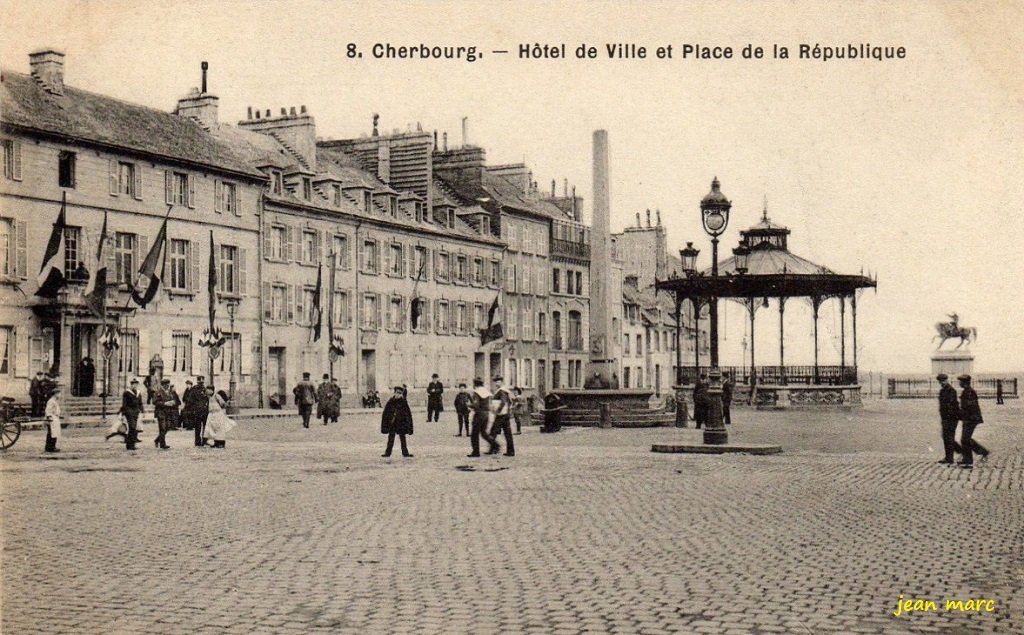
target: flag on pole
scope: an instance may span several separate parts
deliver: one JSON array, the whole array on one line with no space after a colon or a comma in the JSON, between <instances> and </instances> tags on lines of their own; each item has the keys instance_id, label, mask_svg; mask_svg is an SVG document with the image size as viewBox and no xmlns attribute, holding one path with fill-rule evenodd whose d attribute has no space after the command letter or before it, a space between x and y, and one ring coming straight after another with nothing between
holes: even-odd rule
<instances>
[{"instance_id":1,"label":"flag on pole","mask_svg":"<svg viewBox=\"0 0 1024 635\"><path fill-rule=\"evenodd\" d=\"M106 304L107 274L107 267L104 255L104 248L107 241L107 212L105 212L102 226L95 253L95 259L91 268L91 273L83 294L83 298L86 305L91 311L101 318L105 318Z\"/></svg>"},{"instance_id":2,"label":"flag on pole","mask_svg":"<svg viewBox=\"0 0 1024 635\"><path fill-rule=\"evenodd\" d=\"M485 345L490 342L504 338L502 325L500 322L499 303L500 291L496 296L489 309L487 327L480 330L481 345Z\"/></svg>"},{"instance_id":3,"label":"flag on pole","mask_svg":"<svg viewBox=\"0 0 1024 635\"><path fill-rule=\"evenodd\" d=\"M327 319L329 339L329 353L332 352L339 356L345 356L344 339L337 335L334 330L335 296L334 292L335 284L336 259L337 255L332 251L330 258L330 267L329 274Z\"/></svg>"},{"instance_id":4,"label":"flag on pole","mask_svg":"<svg viewBox=\"0 0 1024 635\"><path fill-rule=\"evenodd\" d=\"M65 258L66 208L66 193L64 193L59 214L53 227L44 255L40 271L37 280L39 286L34 295L46 298L56 298L60 289L67 285L64 274Z\"/></svg>"},{"instance_id":5,"label":"flag on pole","mask_svg":"<svg viewBox=\"0 0 1024 635\"><path fill-rule=\"evenodd\" d=\"M313 295L310 310L310 342L315 342L319 340L321 334L322 318L321 304L322 286L322 264L318 264L318 272L316 286Z\"/></svg>"},{"instance_id":6,"label":"flag on pole","mask_svg":"<svg viewBox=\"0 0 1024 635\"><path fill-rule=\"evenodd\" d=\"M212 230L210 230L208 272L208 325L198 343L203 347L218 347L223 345L226 339L215 325L217 290L218 283L214 241Z\"/></svg>"},{"instance_id":7,"label":"flag on pole","mask_svg":"<svg viewBox=\"0 0 1024 635\"><path fill-rule=\"evenodd\" d=\"M166 236L168 219L171 207L169 206L167 214L164 219L155 241L141 266L136 283L131 286L131 298L139 307L144 309L156 296L160 288L164 276L166 261ZM142 293L138 292L141 287Z\"/></svg>"},{"instance_id":8,"label":"flag on pole","mask_svg":"<svg viewBox=\"0 0 1024 635\"><path fill-rule=\"evenodd\" d=\"M417 275L412 294L413 299L410 304L411 310L410 322L411 326L411 330L415 331L418 327L420 317L422 314L423 299L417 295L418 284L423 279L424 269L426 262L426 258L424 257Z\"/></svg>"}]
</instances>

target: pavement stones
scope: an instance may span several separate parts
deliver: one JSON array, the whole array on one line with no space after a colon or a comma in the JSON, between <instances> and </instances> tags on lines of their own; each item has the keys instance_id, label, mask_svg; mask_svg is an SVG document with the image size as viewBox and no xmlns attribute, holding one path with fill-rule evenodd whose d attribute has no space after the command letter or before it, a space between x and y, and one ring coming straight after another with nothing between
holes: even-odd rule
<instances>
[{"instance_id":1,"label":"pavement stones","mask_svg":"<svg viewBox=\"0 0 1024 635\"><path fill-rule=\"evenodd\" d=\"M694 430L572 430L546 436L529 427L517 441L517 456L468 460L451 412L438 424L421 424L409 442L416 459L379 459L384 439L372 414L347 415L340 425L303 430L297 421L252 421L238 426L224 451L192 448L184 431L170 434L171 451L143 450L132 453L102 438L102 429L66 431L62 454L42 457L43 434L29 431L0 461L0 515L3 532L0 632L13 633L706 633L710 635L786 633L1024 633L1024 412L1018 404L986 412L978 438L995 452L987 463L968 472L934 464L940 442L932 403L867 403L863 412L801 418L799 413L739 413L729 436L755 443L780 442L786 453L769 457L668 455L649 452L653 442L694 439ZM942 610L892 616L900 595L931 600L987 598L997 603L993 613L959 614Z\"/></svg>"}]
</instances>

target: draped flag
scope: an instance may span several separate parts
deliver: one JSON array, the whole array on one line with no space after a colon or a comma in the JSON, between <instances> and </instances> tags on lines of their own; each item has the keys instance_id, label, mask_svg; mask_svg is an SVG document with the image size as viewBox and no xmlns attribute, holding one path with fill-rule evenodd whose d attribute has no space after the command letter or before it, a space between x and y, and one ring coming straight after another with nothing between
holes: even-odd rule
<instances>
[{"instance_id":1,"label":"draped flag","mask_svg":"<svg viewBox=\"0 0 1024 635\"><path fill-rule=\"evenodd\" d=\"M209 243L208 280L208 325L198 343L201 347L218 347L223 345L226 339L215 324L218 279L217 272L213 234L211 229L209 234L210 238Z\"/></svg>"},{"instance_id":2,"label":"draped flag","mask_svg":"<svg viewBox=\"0 0 1024 635\"><path fill-rule=\"evenodd\" d=\"M37 280L39 286L34 295L46 298L56 298L60 289L67 285L64 273L65 262L66 206L66 193L64 193L59 214L55 222L44 254L41 268Z\"/></svg>"},{"instance_id":3,"label":"draped flag","mask_svg":"<svg viewBox=\"0 0 1024 635\"><path fill-rule=\"evenodd\" d=\"M485 345L490 342L504 338L502 324L500 323L499 302L500 293L497 294L488 311L488 320L486 328L480 329L481 345Z\"/></svg>"},{"instance_id":4,"label":"draped flag","mask_svg":"<svg viewBox=\"0 0 1024 635\"><path fill-rule=\"evenodd\" d=\"M95 259L91 268L91 273L83 294L83 298L86 305L93 313L102 318L105 316L106 307L107 271L107 266L104 254L104 248L107 241L107 213L105 212L102 226L95 253Z\"/></svg>"},{"instance_id":5,"label":"draped flag","mask_svg":"<svg viewBox=\"0 0 1024 635\"><path fill-rule=\"evenodd\" d=\"M412 294L412 300L410 304L411 310L410 322L411 326L411 330L415 331L418 327L420 318L423 312L423 304L424 300L417 295L418 284L424 278L424 270L426 263L425 256L417 275Z\"/></svg>"},{"instance_id":6,"label":"draped flag","mask_svg":"<svg viewBox=\"0 0 1024 635\"><path fill-rule=\"evenodd\" d=\"M313 295L310 310L310 330L309 341L314 342L320 340L322 321L321 301L322 289L322 265L318 263L318 272L316 286Z\"/></svg>"},{"instance_id":7,"label":"draped flag","mask_svg":"<svg viewBox=\"0 0 1024 635\"><path fill-rule=\"evenodd\" d=\"M334 330L335 298L334 290L335 286L336 254L332 251L330 258L329 282L328 287L327 329L329 336L329 353L333 353L339 356L345 356L344 339L337 335Z\"/></svg>"},{"instance_id":8,"label":"draped flag","mask_svg":"<svg viewBox=\"0 0 1024 635\"><path fill-rule=\"evenodd\" d=\"M106 350L111 351L119 348L119 341L118 330L116 326L108 324L104 326L103 330L99 338L99 342Z\"/></svg>"},{"instance_id":9,"label":"draped flag","mask_svg":"<svg viewBox=\"0 0 1024 635\"><path fill-rule=\"evenodd\" d=\"M166 238L168 218L170 211L169 207L157 236L139 271L136 283L131 286L131 298L139 307L144 309L156 296L160 288L164 275L166 263Z\"/></svg>"}]
</instances>

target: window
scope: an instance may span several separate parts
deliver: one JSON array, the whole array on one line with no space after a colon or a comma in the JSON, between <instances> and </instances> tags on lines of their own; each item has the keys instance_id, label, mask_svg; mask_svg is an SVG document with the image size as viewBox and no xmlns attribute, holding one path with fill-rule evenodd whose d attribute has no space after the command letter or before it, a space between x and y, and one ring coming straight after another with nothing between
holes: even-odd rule
<instances>
[{"instance_id":1,"label":"window","mask_svg":"<svg viewBox=\"0 0 1024 635\"><path fill-rule=\"evenodd\" d=\"M522 367L521 386L530 387L533 385L533 360L528 358L523 360Z\"/></svg>"},{"instance_id":2,"label":"window","mask_svg":"<svg viewBox=\"0 0 1024 635\"><path fill-rule=\"evenodd\" d=\"M340 207L342 203L342 199L341 186L335 183L331 185L332 198L333 206Z\"/></svg>"},{"instance_id":3,"label":"window","mask_svg":"<svg viewBox=\"0 0 1024 635\"><path fill-rule=\"evenodd\" d=\"M281 171L275 170L271 172L272 188L272 193L277 194L282 194L284 189L283 182L283 176Z\"/></svg>"},{"instance_id":4,"label":"window","mask_svg":"<svg viewBox=\"0 0 1024 635\"><path fill-rule=\"evenodd\" d=\"M636 345L635 350L636 356L640 357L643 353L643 349L642 336L638 333L635 338Z\"/></svg>"},{"instance_id":5,"label":"window","mask_svg":"<svg viewBox=\"0 0 1024 635\"><path fill-rule=\"evenodd\" d=\"M440 281L448 282L450 278L450 258L449 254L442 252L437 252L437 269L436 278Z\"/></svg>"},{"instance_id":6,"label":"window","mask_svg":"<svg viewBox=\"0 0 1024 635\"><path fill-rule=\"evenodd\" d=\"M463 334L468 332L467 324L468 314L466 303L458 303L455 318L455 334Z\"/></svg>"},{"instance_id":7,"label":"window","mask_svg":"<svg viewBox=\"0 0 1024 635\"><path fill-rule=\"evenodd\" d=\"M84 271L79 271L79 267L83 264L80 256L83 255L84 249L83 250L81 227L66 226L64 239L65 243L65 253L64 272L65 276L69 281L84 280L88 278Z\"/></svg>"},{"instance_id":8,"label":"window","mask_svg":"<svg viewBox=\"0 0 1024 635\"><path fill-rule=\"evenodd\" d=\"M484 278L484 266L482 258L474 258L473 263L473 274L472 283L478 286L483 284Z\"/></svg>"},{"instance_id":9,"label":"window","mask_svg":"<svg viewBox=\"0 0 1024 635\"><path fill-rule=\"evenodd\" d=\"M493 288L497 288L500 286L501 276L501 263L497 260L491 260L490 282L489 286Z\"/></svg>"},{"instance_id":10,"label":"window","mask_svg":"<svg viewBox=\"0 0 1024 635\"><path fill-rule=\"evenodd\" d=\"M76 154L68 151L63 151L59 153L58 164L58 179L60 187L75 188L75 170Z\"/></svg>"},{"instance_id":11,"label":"window","mask_svg":"<svg viewBox=\"0 0 1024 635\"><path fill-rule=\"evenodd\" d=\"M367 329L376 330L379 326L378 318L379 312L378 296L375 294L364 294L363 303L362 328Z\"/></svg>"},{"instance_id":12,"label":"window","mask_svg":"<svg viewBox=\"0 0 1024 635\"><path fill-rule=\"evenodd\" d=\"M192 362L192 333L188 331L173 331L172 336L172 359L170 360L172 372L189 375L191 374Z\"/></svg>"},{"instance_id":13,"label":"window","mask_svg":"<svg viewBox=\"0 0 1024 635\"><path fill-rule=\"evenodd\" d=\"M274 285L271 289L271 314L270 319L282 323L287 320L287 287L283 285Z\"/></svg>"},{"instance_id":14,"label":"window","mask_svg":"<svg viewBox=\"0 0 1024 635\"><path fill-rule=\"evenodd\" d=\"M624 337L623 353L627 355L631 353L631 337L628 333Z\"/></svg>"},{"instance_id":15,"label":"window","mask_svg":"<svg viewBox=\"0 0 1024 635\"><path fill-rule=\"evenodd\" d=\"M568 342L570 350L583 350L582 314L578 311L570 311L568 315Z\"/></svg>"},{"instance_id":16,"label":"window","mask_svg":"<svg viewBox=\"0 0 1024 635\"><path fill-rule=\"evenodd\" d=\"M375 274L379 273L378 268L378 245L375 239L365 239L363 245L363 257L361 265L361 271L365 273Z\"/></svg>"},{"instance_id":17,"label":"window","mask_svg":"<svg viewBox=\"0 0 1024 635\"><path fill-rule=\"evenodd\" d=\"M366 190L363 194L362 204L362 208L364 212L369 212L371 209L371 200L372 196L370 191Z\"/></svg>"},{"instance_id":18,"label":"window","mask_svg":"<svg viewBox=\"0 0 1024 635\"><path fill-rule=\"evenodd\" d=\"M334 326L342 328L347 328L351 323L351 310L349 304L349 294L345 291L334 291L334 305L333 309L334 313Z\"/></svg>"},{"instance_id":19,"label":"window","mask_svg":"<svg viewBox=\"0 0 1024 635\"><path fill-rule=\"evenodd\" d=\"M388 196L388 207L391 217L397 217L397 196Z\"/></svg>"},{"instance_id":20,"label":"window","mask_svg":"<svg viewBox=\"0 0 1024 635\"><path fill-rule=\"evenodd\" d=\"M309 201L312 197L312 186L311 181L309 177L302 177L302 195L303 199Z\"/></svg>"},{"instance_id":21,"label":"window","mask_svg":"<svg viewBox=\"0 0 1024 635\"><path fill-rule=\"evenodd\" d=\"M169 267L168 285L171 290L184 291L188 289L188 274L190 269L188 260L189 244L188 240L174 239L169 241L168 247Z\"/></svg>"},{"instance_id":22,"label":"window","mask_svg":"<svg viewBox=\"0 0 1024 635\"><path fill-rule=\"evenodd\" d=\"M140 197L142 192L138 191L137 185L142 185L136 172L136 164L121 161L116 163L117 173L117 180L116 193L136 197Z\"/></svg>"},{"instance_id":23,"label":"window","mask_svg":"<svg viewBox=\"0 0 1024 635\"><path fill-rule=\"evenodd\" d=\"M335 235L333 238L333 250L335 254L335 262L336 268L345 269L349 268L350 255L349 254L349 243L347 235Z\"/></svg>"},{"instance_id":24,"label":"window","mask_svg":"<svg viewBox=\"0 0 1024 635\"><path fill-rule=\"evenodd\" d=\"M410 321L410 330L415 333L429 333L431 325L430 318L430 301L421 296L415 299L418 301L419 313L415 326ZM411 314L411 305L410 307L410 316ZM413 300L411 298L410 305Z\"/></svg>"},{"instance_id":25,"label":"window","mask_svg":"<svg viewBox=\"0 0 1024 635\"><path fill-rule=\"evenodd\" d=\"M238 283L239 251L236 246L228 245L220 245L220 260L218 282L220 292L226 294L237 294L240 292Z\"/></svg>"},{"instance_id":26,"label":"window","mask_svg":"<svg viewBox=\"0 0 1024 635\"><path fill-rule=\"evenodd\" d=\"M575 291L576 295L583 295L582 272L577 271L575 274L576 286Z\"/></svg>"},{"instance_id":27,"label":"window","mask_svg":"<svg viewBox=\"0 0 1024 635\"><path fill-rule=\"evenodd\" d=\"M530 341L533 337L533 312L528 298L522 298L519 305L519 316L518 321L521 326L522 335L522 339Z\"/></svg>"},{"instance_id":28,"label":"window","mask_svg":"<svg viewBox=\"0 0 1024 635\"><path fill-rule=\"evenodd\" d=\"M559 269L553 267L552 272L552 293L560 293L560 287L561 273Z\"/></svg>"},{"instance_id":29,"label":"window","mask_svg":"<svg viewBox=\"0 0 1024 635\"><path fill-rule=\"evenodd\" d=\"M221 181L215 181L215 212L223 212L232 213L236 215L240 215L237 202L235 184Z\"/></svg>"},{"instance_id":30,"label":"window","mask_svg":"<svg viewBox=\"0 0 1024 635\"><path fill-rule=\"evenodd\" d=\"M436 321L437 319L435 331L439 334L449 334L450 312L449 302L446 300L439 300Z\"/></svg>"},{"instance_id":31,"label":"window","mask_svg":"<svg viewBox=\"0 0 1024 635\"><path fill-rule=\"evenodd\" d=\"M630 388L631 372L629 367L623 367L623 379L622 388Z\"/></svg>"},{"instance_id":32,"label":"window","mask_svg":"<svg viewBox=\"0 0 1024 635\"><path fill-rule=\"evenodd\" d=\"M277 261L284 261L286 256L287 232L285 227L276 226L272 226L269 231L269 251L268 255L269 259Z\"/></svg>"},{"instance_id":33,"label":"window","mask_svg":"<svg viewBox=\"0 0 1024 635\"><path fill-rule=\"evenodd\" d=\"M400 331L404 330L405 315L403 298L400 296L392 296L389 303L388 320L388 329L392 331Z\"/></svg>"},{"instance_id":34,"label":"window","mask_svg":"<svg viewBox=\"0 0 1024 635\"><path fill-rule=\"evenodd\" d=\"M314 231L302 231L301 254L301 261L306 264L317 264L318 261L317 254L318 233Z\"/></svg>"},{"instance_id":35,"label":"window","mask_svg":"<svg viewBox=\"0 0 1024 635\"><path fill-rule=\"evenodd\" d=\"M120 284L127 284L133 282L133 277L135 273L136 264L135 259L135 253L138 235L126 233L116 233L114 241L115 268L116 282Z\"/></svg>"},{"instance_id":36,"label":"window","mask_svg":"<svg viewBox=\"0 0 1024 635\"><path fill-rule=\"evenodd\" d=\"M539 312L537 315L537 339L542 340L546 339L546 314L543 312Z\"/></svg>"},{"instance_id":37,"label":"window","mask_svg":"<svg viewBox=\"0 0 1024 635\"><path fill-rule=\"evenodd\" d=\"M139 368L138 362L139 358L139 335L137 330L131 329L132 330L119 329L119 336L120 340L118 366L117 373L129 376L138 374Z\"/></svg>"},{"instance_id":38,"label":"window","mask_svg":"<svg viewBox=\"0 0 1024 635\"><path fill-rule=\"evenodd\" d=\"M415 249L415 269L411 274L415 279L422 280L427 280L428 269L426 265L427 261L427 247L417 246Z\"/></svg>"},{"instance_id":39,"label":"window","mask_svg":"<svg viewBox=\"0 0 1024 635\"><path fill-rule=\"evenodd\" d=\"M185 173L168 171L165 177L166 195L166 202L170 204L183 205L191 207L190 190L190 182L189 175Z\"/></svg>"},{"instance_id":40,"label":"window","mask_svg":"<svg viewBox=\"0 0 1024 635\"><path fill-rule=\"evenodd\" d=\"M551 385L552 389L557 389L561 388L561 362L557 360L552 360L551 367L552 374L551 381Z\"/></svg>"},{"instance_id":41,"label":"window","mask_svg":"<svg viewBox=\"0 0 1024 635\"><path fill-rule=\"evenodd\" d=\"M637 366L635 370L635 377L636 387L640 388L644 386L643 377L643 371L642 367Z\"/></svg>"},{"instance_id":42,"label":"window","mask_svg":"<svg viewBox=\"0 0 1024 635\"><path fill-rule=\"evenodd\" d=\"M2 140L3 150L3 161L4 175L7 179L19 181L22 179L21 168L21 143L19 140L6 139Z\"/></svg>"},{"instance_id":43,"label":"window","mask_svg":"<svg viewBox=\"0 0 1024 635\"><path fill-rule=\"evenodd\" d=\"M505 378L508 386L518 386L518 368L519 364L517 359L509 358L508 361L508 371Z\"/></svg>"},{"instance_id":44,"label":"window","mask_svg":"<svg viewBox=\"0 0 1024 635\"><path fill-rule=\"evenodd\" d=\"M563 345L561 312L555 310L552 314L552 350L562 350Z\"/></svg>"},{"instance_id":45,"label":"window","mask_svg":"<svg viewBox=\"0 0 1024 635\"><path fill-rule=\"evenodd\" d=\"M221 332L225 338L225 342L223 346L221 355L214 361L214 370L219 375L226 375L230 373L232 361L231 351L235 350L236 360L239 359L241 348L241 338L239 333ZM235 360L236 370L239 362Z\"/></svg>"},{"instance_id":46,"label":"window","mask_svg":"<svg viewBox=\"0 0 1024 635\"><path fill-rule=\"evenodd\" d=\"M389 263L390 267L389 274L394 277L400 277L404 275L404 250L402 244L398 243L391 243L389 246Z\"/></svg>"},{"instance_id":47,"label":"window","mask_svg":"<svg viewBox=\"0 0 1024 635\"><path fill-rule=\"evenodd\" d=\"M468 282L467 256L458 255L456 259L455 279L457 282L464 283Z\"/></svg>"},{"instance_id":48,"label":"window","mask_svg":"<svg viewBox=\"0 0 1024 635\"><path fill-rule=\"evenodd\" d=\"M12 354L14 330L12 326L0 326L0 376L9 376L13 375L13 356Z\"/></svg>"},{"instance_id":49,"label":"window","mask_svg":"<svg viewBox=\"0 0 1024 635\"><path fill-rule=\"evenodd\" d=\"M14 252L16 243L13 220L8 218L0 218L0 276L12 275L15 271L15 261Z\"/></svg>"}]
</instances>

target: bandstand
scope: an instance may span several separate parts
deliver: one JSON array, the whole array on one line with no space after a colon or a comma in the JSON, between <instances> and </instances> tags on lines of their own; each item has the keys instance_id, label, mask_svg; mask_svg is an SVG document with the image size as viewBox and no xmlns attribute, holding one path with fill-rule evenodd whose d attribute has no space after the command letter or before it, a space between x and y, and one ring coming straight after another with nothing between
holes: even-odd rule
<instances>
[{"instance_id":1,"label":"bandstand","mask_svg":"<svg viewBox=\"0 0 1024 635\"><path fill-rule=\"evenodd\" d=\"M732 299L745 307L751 335L748 365L716 367L734 379L733 404L747 404L766 409L809 408L852 408L860 405L860 388L857 377L857 293L862 289L876 287L876 280L866 276L840 274L790 252L787 243L790 230L770 221L766 208L759 223L741 232L741 238L731 257L718 264L717 268L696 272L694 265L698 251L690 243L680 253L683 264L683 274L656 283L656 289L674 294L678 325L685 301L691 302L696 316L703 304L711 304L714 319L714 299ZM787 302L795 297L809 301L814 321L814 365L786 365L784 319ZM757 365L754 342L757 309L769 309L773 300L778 309L778 331L779 363L775 365ZM819 309L828 300L838 301L840 320L840 365L819 365ZM681 347L677 347L677 392L688 401L695 378L712 370L718 360L712 358L710 367L700 365L699 346L697 356L691 364L681 358ZM846 305L851 311L852 357L847 357ZM706 197L702 206L713 204L730 205L725 199L711 201ZM717 179L709 196L720 195Z\"/></svg>"}]
</instances>

